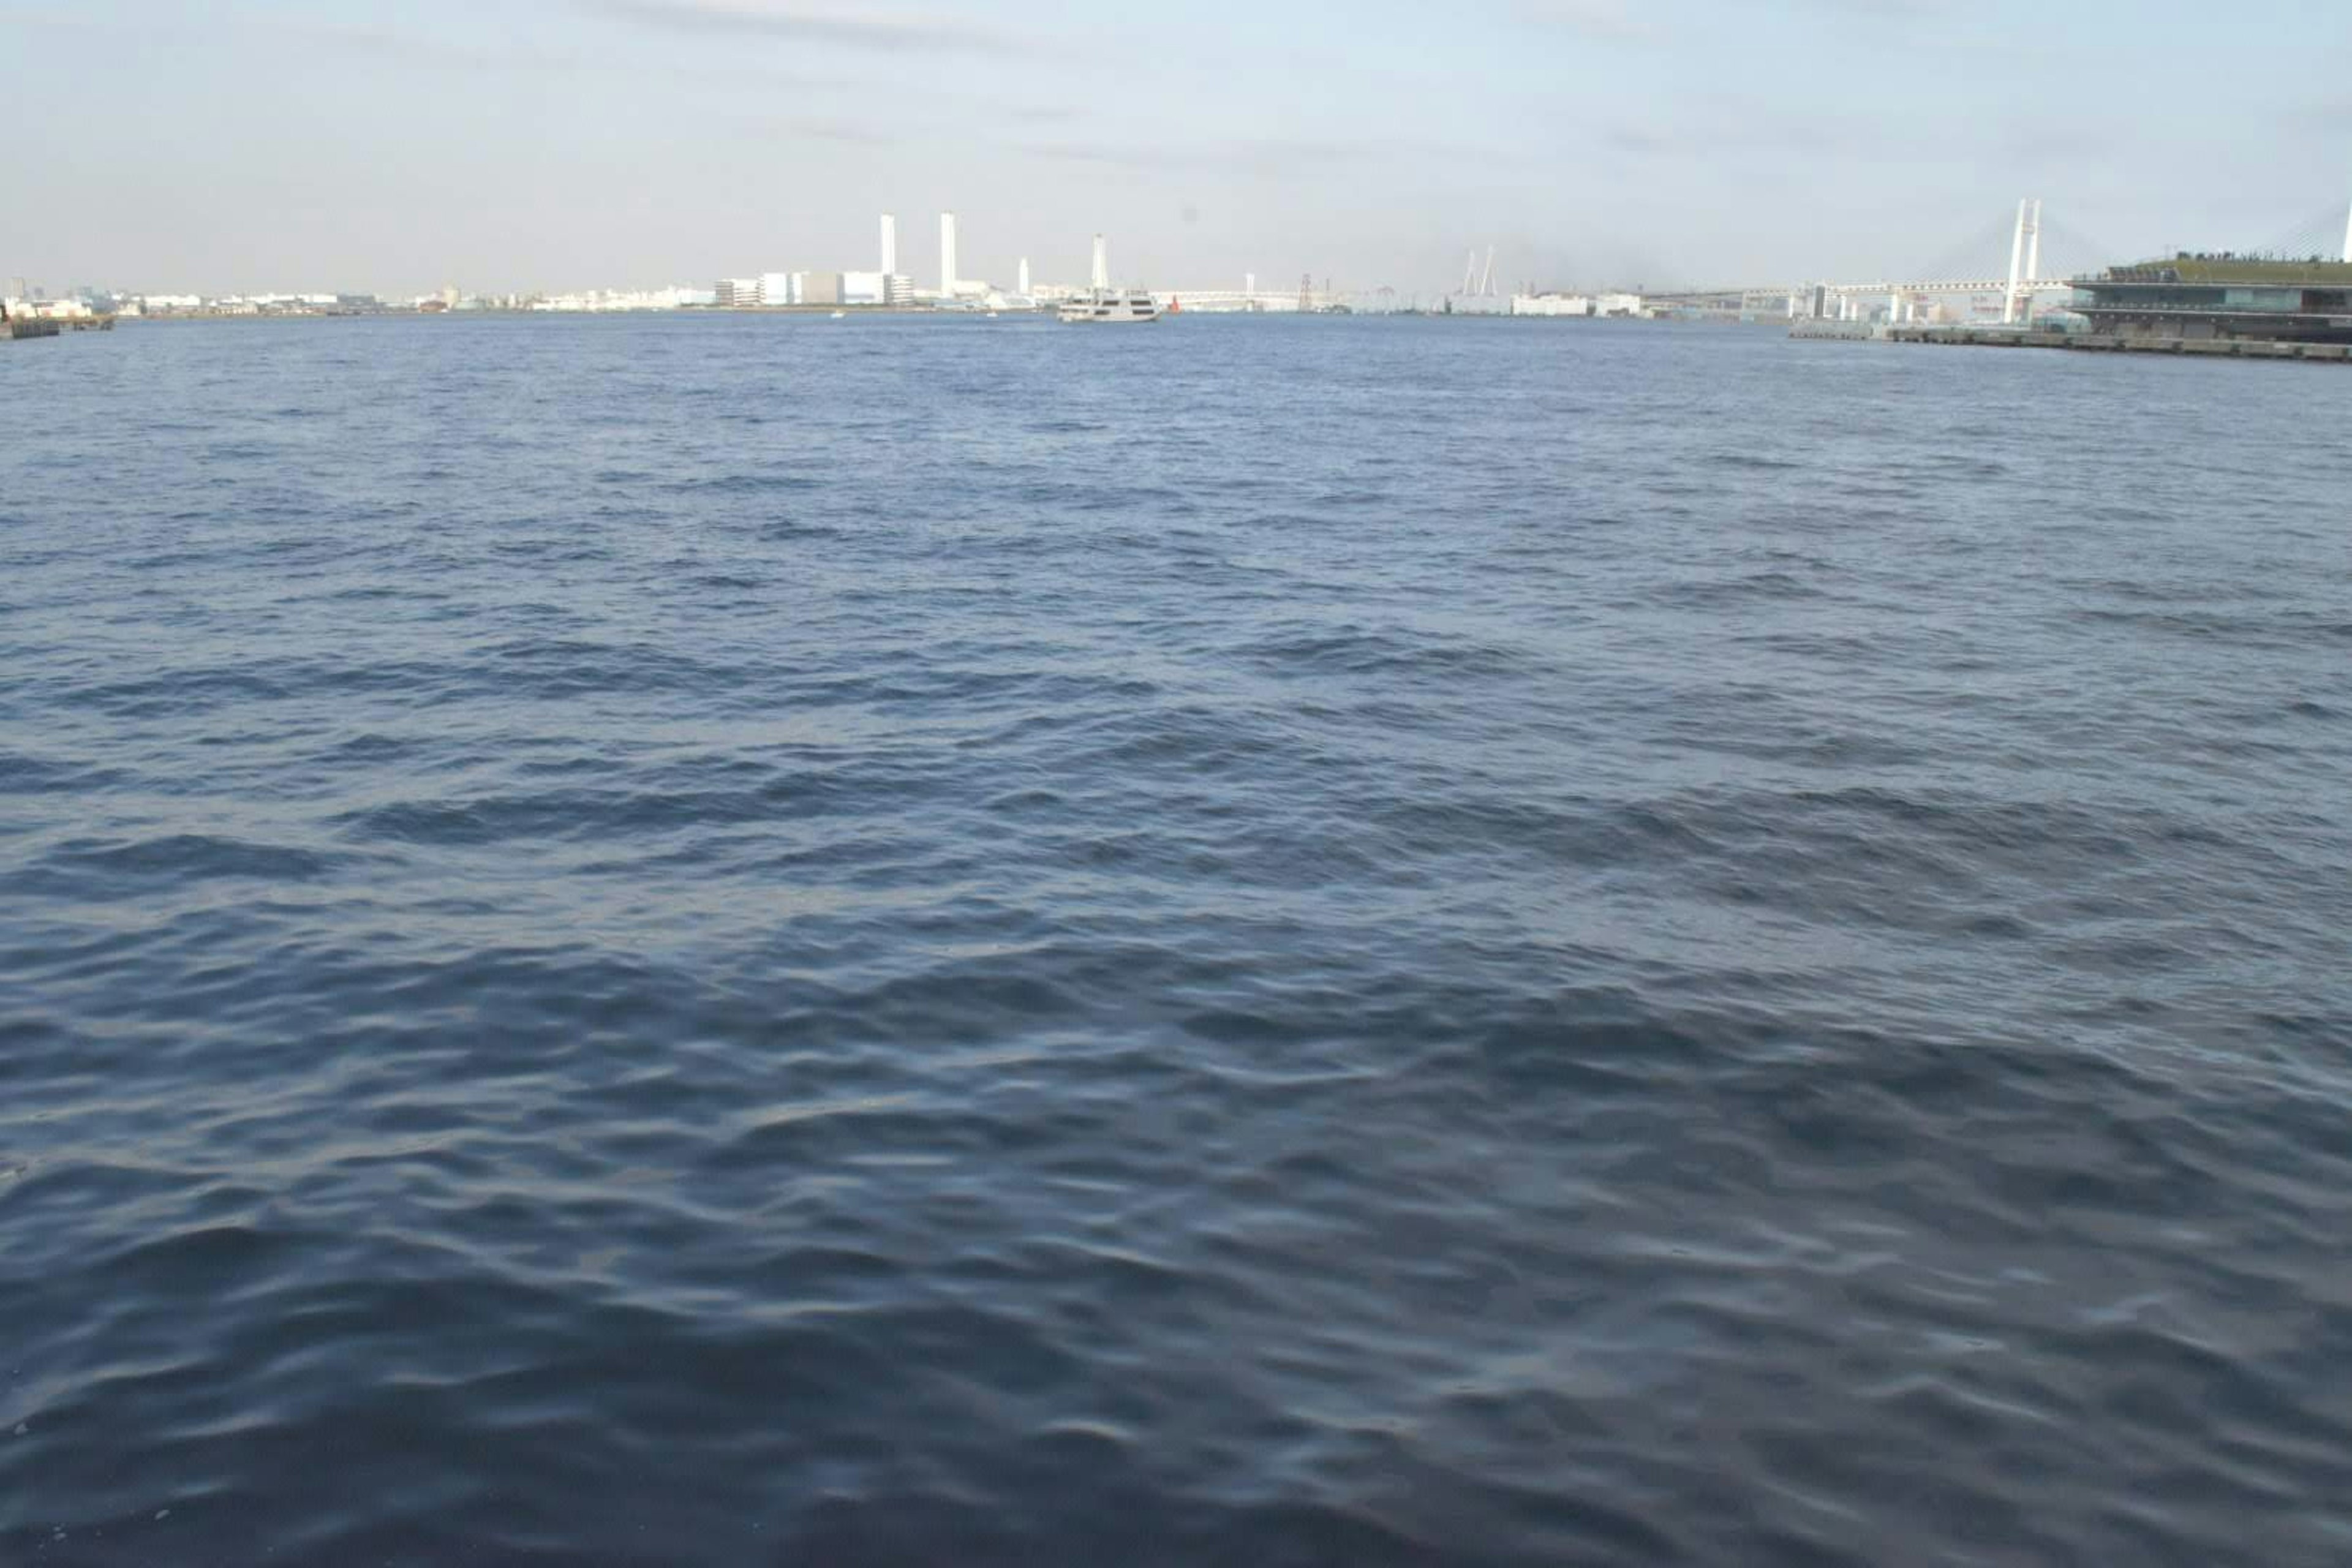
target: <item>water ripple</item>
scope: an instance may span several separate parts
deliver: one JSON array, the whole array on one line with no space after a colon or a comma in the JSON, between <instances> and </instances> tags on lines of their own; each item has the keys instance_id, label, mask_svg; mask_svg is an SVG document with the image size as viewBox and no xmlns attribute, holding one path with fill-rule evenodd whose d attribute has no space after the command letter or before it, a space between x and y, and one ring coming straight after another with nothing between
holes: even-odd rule
<instances>
[{"instance_id":1,"label":"water ripple","mask_svg":"<svg viewBox=\"0 0 2352 1568\"><path fill-rule=\"evenodd\" d=\"M0 376L60 427L135 427L101 474L0 448L0 1558L30 1563L2342 1563L2352 1538L2352 1289L2338 1264L2352 1166L2352 822L2346 458L2301 432L2352 385L2254 366L1923 353L1650 325L1181 320L1129 338L1013 321L482 320L134 326L0 356Z\"/></svg>"}]
</instances>

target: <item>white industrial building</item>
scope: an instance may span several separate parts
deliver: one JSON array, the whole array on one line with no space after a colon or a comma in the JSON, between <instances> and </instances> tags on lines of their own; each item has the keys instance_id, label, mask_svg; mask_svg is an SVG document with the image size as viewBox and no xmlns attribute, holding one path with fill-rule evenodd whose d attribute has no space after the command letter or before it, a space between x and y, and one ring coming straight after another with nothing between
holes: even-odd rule
<instances>
[{"instance_id":1,"label":"white industrial building","mask_svg":"<svg viewBox=\"0 0 2352 1568\"><path fill-rule=\"evenodd\" d=\"M1541 292L1514 294L1510 300L1509 315L1529 317L1590 317L1595 313L1592 298L1580 294Z\"/></svg>"},{"instance_id":2,"label":"white industrial building","mask_svg":"<svg viewBox=\"0 0 2352 1568\"><path fill-rule=\"evenodd\" d=\"M1642 295L1624 292L1606 292L1595 295L1544 291L1515 294L1510 298L1508 313L1513 316L1532 317L1612 317L1621 318L1640 317L1646 313Z\"/></svg>"}]
</instances>

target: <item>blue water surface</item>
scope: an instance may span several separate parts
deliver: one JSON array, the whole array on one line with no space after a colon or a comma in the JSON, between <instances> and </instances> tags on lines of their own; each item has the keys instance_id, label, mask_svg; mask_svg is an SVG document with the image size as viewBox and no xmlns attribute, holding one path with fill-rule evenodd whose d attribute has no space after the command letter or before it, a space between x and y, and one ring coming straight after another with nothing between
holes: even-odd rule
<instances>
[{"instance_id":1,"label":"blue water surface","mask_svg":"<svg viewBox=\"0 0 2352 1568\"><path fill-rule=\"evenodd\" d=\"M705 317L151 323L0 349L0 1561L60 1564L2343 1564L2352 1539L2352 370L1790 341L1769 330L1503 321L1180 319L1118 331L1021 320Z\"/></svg>"}]
</instances>

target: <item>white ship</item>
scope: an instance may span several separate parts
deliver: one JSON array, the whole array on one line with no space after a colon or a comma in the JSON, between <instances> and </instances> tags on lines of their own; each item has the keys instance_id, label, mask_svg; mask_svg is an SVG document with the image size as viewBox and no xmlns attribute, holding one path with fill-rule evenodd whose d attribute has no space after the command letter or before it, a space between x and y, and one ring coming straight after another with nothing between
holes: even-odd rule
<instances>
[{"instance_id":1,"label":"white ship","mask_svg":"<svg viewBox=\"0 0 2352 1568\"><path fill-rule=\"evenodd\" d=\"M1059 320L1064 322L1134 322L1157 321L1161 312L1153 296L1146 290L1098 288L1073 297L1060 305Z\"/></svg>"}]
</instances>

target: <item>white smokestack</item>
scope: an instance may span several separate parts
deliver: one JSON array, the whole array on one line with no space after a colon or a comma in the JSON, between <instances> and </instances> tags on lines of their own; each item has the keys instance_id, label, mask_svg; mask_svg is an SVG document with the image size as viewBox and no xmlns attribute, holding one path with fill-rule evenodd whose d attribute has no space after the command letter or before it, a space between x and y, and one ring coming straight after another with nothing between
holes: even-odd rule
<instances>
[{"instance_id":1,"label":"white smokestack","mask_svg":"<svg viewBox=\"0 0 2352 1568\"><path fill-rule=\"evenodd\" d=\"M941 291L943 296L953 297L957 288L957 222L955 213L944 212L940 215Z\"/></svg>"},{"instance_id":2,"label":"white smokestack","mask_svg":"<svg viewBox=\"0 0 2352 1568\"><path fill-rule=\"evenodd\" d=\"M1017 273L1017 293L1024 297L1029 296L1032 291L1030 265L1027 258L1024 257L1019 259Z\"/></svg>"},{"instance_id":3,"label":"white smokestack","mask_svg":"<svg viewBox=\"0 0 2352 1568\"><path fill-rule=\"evenodd\" d=\"M1109 288L1109 275L1107 241L1103 235L1097 234L1094 237L1092 273L1092 286L1099 290Z\"/></svg>"},{"instance_id":4,"label":"white smokestack","mask_svg":"<svg viewBox=\"0 0 2352 1568\"><path fill-rule=\"evenodd\" d=\"M880 216L879 226L880 246L880 269L886 279L898 273L897 237L895 215L885 213Z\"/></svg>"},{"instance_id":5,"label":"white smokestack","mask_svg":"<svg viewBox=\"0 0 2352 1568\"><path fill-rule=\"evenodd\" d=\"M2345 262L2352 264L2352 209L2348 209L2347 228L2342 258Z\"/></svg>"}]
</instances>

